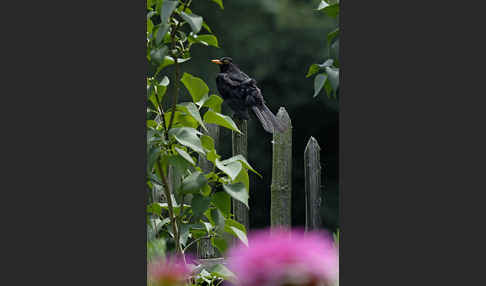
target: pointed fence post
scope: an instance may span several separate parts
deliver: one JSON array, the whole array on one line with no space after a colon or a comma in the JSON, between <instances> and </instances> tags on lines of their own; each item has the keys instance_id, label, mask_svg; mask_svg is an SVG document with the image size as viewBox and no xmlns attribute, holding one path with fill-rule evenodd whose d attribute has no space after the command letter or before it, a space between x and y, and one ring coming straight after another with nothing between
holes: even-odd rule
<instances>
[{"instance_id":1,"label":"pointed fence post","mask_svg":"<svg viewBox=\"0 0 486 286\"><path fill-rule=\"evenodd\" d=\"M315 138L311 137L309 140L304 152L305 188L306 218L306 224L305 229L307 231L319 228L321 225L320 209L322 201L320 189L321 189L321 176L320 153L320 148Z\"/></svg>"},{"instance_id":2,"label":"pointed fence post","mask_svg":"<svg viewBox=\"0 0 486 286\"><path fill-rule=\"evenodd\" d=\"M281 107L277 114L277 118L284 122L288 127L288 129L282 133L273 133L273 158L272 173L271 196L271 227L274 228L278 227L291 228L291 207L292 165L292 128L290 118L285 108Z\"/></svg>"},{"instance_id":3,"label":"pointed fence post","mask_svg":"<svg viewBox=\"0 0 486 286\"><path fill-rule=\"evenodd\" d=\"M232 130L232 151L234 157L239 154L247 158L247 120L233 119L239 129L242 133L242 135ZM247 231L249 231L249 211L247 207L242 203L232 198L232 208L236 221L244 225Z\"/></svg>"},{"instance_id":4,"label":"pointed fence post","mask_svg":"<svg viewBox=\"0 0 486 286\"><path fill-rule=\"evenodd\" d=\"M202 259L217 258L218 254L217 250L212 246L210 239L202 238L197 244L197 254L198 258ZM214 139L215 149L218 150L219 146L219 142L220 130L218 125L212 124L206 124L208 131L206 134ZM211 172L213 167L211 162L204 156L200 154L199 159L200 166L204 173L208 173Z\"/></svg>"}]
</instances>

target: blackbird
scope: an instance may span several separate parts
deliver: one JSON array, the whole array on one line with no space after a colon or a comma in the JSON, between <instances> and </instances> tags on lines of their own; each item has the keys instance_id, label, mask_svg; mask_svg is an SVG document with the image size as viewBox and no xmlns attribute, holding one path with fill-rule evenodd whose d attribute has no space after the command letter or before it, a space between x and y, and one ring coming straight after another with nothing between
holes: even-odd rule
<instances>
[{"instance_id":1,"label":"blackbird","mask_svg":"<svg viewBox=\"0 0 486 286\"><path fill-rule=\"evenodd\" d=\"M270 133L278 132L282 132L286 130L285 124L276 117L265 104L261 91L257 86L257 82L242 71L233 63L231 57L223 57L219 59L210 60L220 66L220 72L216 78L217 89L223 98L234 112L234 118L242 120L249 120L249 115L248 110L251 108L262 125L265 130Z\"/></svg>"}]
</instances>

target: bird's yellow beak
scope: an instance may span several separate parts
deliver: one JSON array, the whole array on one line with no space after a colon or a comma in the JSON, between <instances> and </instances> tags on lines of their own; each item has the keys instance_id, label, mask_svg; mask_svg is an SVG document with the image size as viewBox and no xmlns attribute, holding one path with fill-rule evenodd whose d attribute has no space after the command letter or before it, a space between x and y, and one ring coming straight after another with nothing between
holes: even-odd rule
<instances>
[{"instance_id":1,"label":"bird's yellow beak","mask_svg":"<svg viewBox=\"0 0 486 286\"><path fill-rule=\"evenodd\" d=\"M211 62L219 65L223 64L220 60L216 59L212 59L214 60L211 60Z\"/></svg>"}]
</instances>

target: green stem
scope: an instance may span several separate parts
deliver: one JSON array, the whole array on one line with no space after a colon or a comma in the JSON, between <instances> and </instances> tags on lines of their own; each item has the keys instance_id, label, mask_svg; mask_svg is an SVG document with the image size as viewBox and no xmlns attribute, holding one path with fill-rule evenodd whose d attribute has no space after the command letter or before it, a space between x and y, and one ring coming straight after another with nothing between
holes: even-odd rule
<instances>
[{"instance_id":1,"label":"green stem","mask_svg":"<svg viewBox=\"0 0 486 286\"><path fill-rule=\"evenodd\" d=\"M184 252L192 245L198 241L200 241L202 239L207 239L212 237L210 236L204 236L206 237L201 237L197 239L196 239L191 242L184 248Z\"/></svg>"},{"instance_id":2,"label":"green stem","mask_svg":"<svg viewBox=\"0 0 486 286\"><path fill-rule=\"evenodd\" d=\"M175 115L176 108L179 91L180 68L178 61L178 55L173 51L176 50L176 40L175 36L181 25L182 21L179 21L176 26L173 30L171 34L171 38L172 48L169 52L171 56L174 60L175 65L174 86L174 94L172 98L173 99L172 104L172 111L169 123L168 131L169 130L173 127L172 126ZM189 6L191 1L184 1L183 7L182 11L185 11L188 6Z\"/></svg>"},{"instance_id":3,"label":"green stem","mask_svg":"<svg viewBox=\"0 0 486 286\"><path fill-rule=\"evenodd\" d=\"M158 107L160 114L164 131L165 137L165 138L168 142L169 138L168 131L166 124L165 118L165 114L163 110L161 98L160 100L159 96L157 92L155 93L158 105Z\"/></svg>"},{"instance_id":4,"label":"green stem","mask_svg":"<svg viewBox=\"0 0 486 286\"><path fill-rule=\"evenodd\" d=\"M179 253L184 257L183 250L180 244L180 235L178 226L174 211L174 206L173 208L172 201L171 192L167 178L160 164L160 161L157 160L157 166L161 175L162 181L164 185L164 193L167 199L168 209L171 222L173 230L176 247L176 251Z\"/></svg>"}]
</instances>

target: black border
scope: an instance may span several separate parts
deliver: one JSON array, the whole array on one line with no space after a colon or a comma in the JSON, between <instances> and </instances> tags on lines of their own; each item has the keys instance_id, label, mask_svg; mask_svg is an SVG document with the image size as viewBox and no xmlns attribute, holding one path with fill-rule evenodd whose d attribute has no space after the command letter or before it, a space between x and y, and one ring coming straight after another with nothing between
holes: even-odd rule
<instances>
[{"instance_id":1,"label":"black border","mask_svg":"<svg viewBox=\"0 0 486 286\"><path fill-rule=\"evenodd\" d=\"M146 72L145 49L146 12L145 1L85 1L74 3L55 3L22 1L1 9L12 18L5 21L2 54L6 56L2 62L3 73L2 90L3 99L15 101L1 104L12 113L2 121L9 127L2 132L3 141L12 145L1 149L8 150L2 160L5 164L1 189L3 194L13 196L12 201L2 200L2 205L12 208L3 216L10 222L3 227L4 238L12 240L4 242L10 252L2 255L8 263L7 277L11 275L12 284L38 284L44 282L53 285L144 285L146 279L145 180L145 111L146 85L144 76Z\"/></svg>"}]
</instances>

